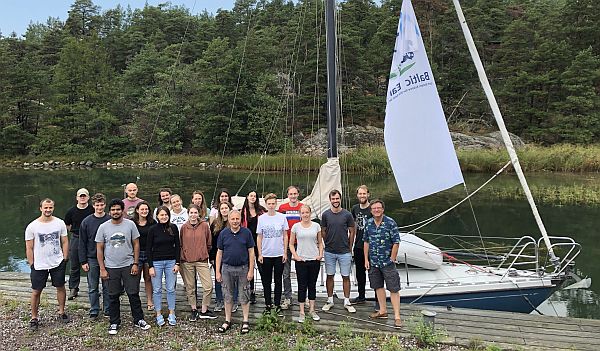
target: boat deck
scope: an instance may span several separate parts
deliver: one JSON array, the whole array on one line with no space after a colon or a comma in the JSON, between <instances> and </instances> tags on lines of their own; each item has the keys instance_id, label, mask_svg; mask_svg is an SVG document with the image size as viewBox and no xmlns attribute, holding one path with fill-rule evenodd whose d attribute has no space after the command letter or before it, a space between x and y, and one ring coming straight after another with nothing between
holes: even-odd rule
<instances>
[{"instance_id":1,"label":"boat deck","mask_svg":"<svg viewBox=\"0 0 600 351\"><path fill-rule=\"evenodd\" d=\"M437 329L446 334L442 341L467 346L477 343L493 343L504 349L539 350L549 349L560 350L600 350L600 320L596 320L477 310L461 309L455 308L449 311L445 308L419 305L401 305L401 311L405 326L403 329L393 329L393 319L372 321L367 316L373 309L373 303L369 302L356 306L358 313L350 315L342 308L342 301L336 300L336 306L328 313L320 311L322 319L314 325L321 330L336 330L343 320L354 332L387 333L410 337L410 321L420 318L422 309L436 312L435 324ZM30 282L28 273L0 272L0 294L3 299L13 299L29 301L30 293ZM73 301L67 301L67 305L77 305L82 308L88 308L86 279L82 278L80 289L80 296ZM188 313L188 308L183 287L179 282L177 288L177 310ZM56 305L56 290L48 284L42 297L43 301ZM259 291L258 304L251 306L252 318L258 318L264 307L261 295ZM291 310L285 311L285 318L296 319L298 306L294 305ZM325 299L319 296L316 305L321 306ZM234 314L234 320L241 319L241 311ZM123 303L128 304L127 299L122 299ZM146 297L141 297L144 305ZM145 294L141 288L141 296ZM388 312L392 311L389 305Z\"/></svg>"}]
</instances>

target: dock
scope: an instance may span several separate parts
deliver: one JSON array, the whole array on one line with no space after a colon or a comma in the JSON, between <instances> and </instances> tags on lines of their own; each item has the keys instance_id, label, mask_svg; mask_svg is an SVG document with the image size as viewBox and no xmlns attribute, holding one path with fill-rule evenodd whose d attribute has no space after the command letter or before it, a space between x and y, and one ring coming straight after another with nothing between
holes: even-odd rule
<instances>
[{"instance_id":1,"label":"dock","mask_svg":"<svg viewBox=\"0 0 600 351\"><path fill-rule=\"evenodd\" d=\"M401 313L404 325L403 329L395 329L391 305L388 302L388 311L390 318L386 320L370 320L368 316L373 310L374 306L372 300L356 306L357 313L350 314L345 311L342 300L336 299L334 308L329 312L320 311L320 307L324 304L325 299L320 293L317 298L317 306L321 320L314 323L315 329L325 331L335 331L342 322L355 333L383 333L407 337L411 336L411 323L421 319L423 310L435 312L435 329L443 335L440 341L469 347L475 344L488 344L493 343L502 349L519 350L600 350L600 320L548 316L492 311L426 306L415 304L401 306ZM0 272L0 296L4 299L12 299L29 302L31 292L29 273ZM177 287L176 309L181 316L187 316L189 310L183 286L179 277ZM67 306L76 304L82 308L89 308L86 279L82 276L79 295L74 301L67 301ZM260 283L257 283L257 304L251 306L251 320L256 320L264 309ZM56 290L48 283L41 300L51 304L56 304ZM298 302L284 313L286 319L295 320L298 314ZM143 307L145 307L145 295L142 282L140 292ZM241 310L234 314L234 319L241 319ZM127 298L122 298L122 305L128 305ZM150 311L144 311L149 318L154 314ZM216 314L222 319L224 312ZM202 298L201 290L199 286L199 298Z\"/></svg>"}]
</instances>

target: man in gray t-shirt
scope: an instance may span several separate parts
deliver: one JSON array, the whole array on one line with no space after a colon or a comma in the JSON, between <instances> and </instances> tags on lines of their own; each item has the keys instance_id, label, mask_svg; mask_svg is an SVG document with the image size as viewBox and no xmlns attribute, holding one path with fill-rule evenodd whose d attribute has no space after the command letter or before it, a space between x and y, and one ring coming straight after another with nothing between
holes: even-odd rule
<instances>
[{"instance_id":1,"label":"man in gray t-shirt","mask_svg":"<svg viewBox=\"0 0 600 351\"><path fill-rule=\"evenodd\" d=\"M351 213L341 207L341 193L337 190L332 190L329 194L329 199L331 204L331 208L323 213L321 220L322 235L325 245L325 264L327 276L326 285L328 298L326 304L321 308L325 311L329 311L333 306L334 277L336 272L336 266L339 262L341 276L343 280L344 302L344 306L350 314L357 311L350 303L349 297L350 293L350 273L352 261L352 245L355 235L355 225L353 217Z\"/></svg>"},{"instance_id":2,"label":"man in gray t-shirt","mask_svg":"<svg viewBox=\"0 0 600 351\"><path fill-rule=\"evenodd\" d=\"M134 325L144 330L150 329L150 325L144 321L139 294L139 274L138 270L139 258L139 233L134 223L127 219L123 218L124 212L124 202L119 199L112 199L108 205L111 220L99 225L95 240L97 244L97 257L100 268L100 276L103 280L108 282L110 324L108 332L111 336L117 334L121 322L120 315L120 296L123 290L127 293L130 304Z\"/></svg>"}]
</instances>

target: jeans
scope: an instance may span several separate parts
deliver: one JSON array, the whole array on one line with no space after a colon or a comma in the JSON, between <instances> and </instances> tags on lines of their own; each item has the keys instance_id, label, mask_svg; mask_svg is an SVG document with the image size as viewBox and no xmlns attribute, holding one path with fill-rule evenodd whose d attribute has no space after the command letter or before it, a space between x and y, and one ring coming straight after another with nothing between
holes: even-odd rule
<instances>
[{"instance_id":1,"label":"jeans","mask_svg":"<svg viewBox=\"0 0 600 351\"><path fill-rule=\"evenodd\" d=\"M89 271L87 273L87 280L89 292L88 293L90 305L90 314L99 314L100 310L99 307L100 293L99 295L100 268L97 259L88 258ZM109 301L108 286L107 282L102 282L102 291L103 305L104 313L108 313L109 309Z\"/></svg>"},{"instance_id":2,"label":"jeans","mask_svg":"<svg viewBox=\"0 0 600 351\"><path fill-rule=\"evenodd\" d=\"M69 282L69 289L75 289L79 290L81 270L79 259L78 249L79 245L79 236L75 236L73 235L69 244L69 261L70 265Z\"/></svg>"},{"instance_id":3,"label":"jeans","mask_svg":"<svg viewBox=\"0 0 600 351\"><path fill-rule=\"evenodd\" d=\"M275 289L274 294L275 306L281 306L282 286L282 278L284 267L282 260L282 255L277 257L263 257L262 280L265 301L265 305L270 306L272 305L271 286L272 280L275 279Z\"/></svg>"},{"instance_id":4,"label":"jeans","mask_svg":"<svg viewBox=\"0 0 600 351\"><path fill-rule=\"evenodd\" d=\"M291 264L292 256L291 252L288 248L287 251L287 259L285 263L284 262L283 275L283 295L286 299L290 299L290 301L292 297L291 274Z\"/></svg>"},{"instance_id":5,"label":"jeans","mask_svg":"<svg viewBox=\"0 0 600 351\"><path fill-rule=\"evenodd\" d=\"M355 246L354 251L355 270L357 285L358 293L358 297L364 299L365 297L366 275L365 263L364 258L364 247L362 246L359 247Z\"/></svg>"},{"instance_id":6,"label":"jeans","mask_svg":"<svg viewBox=\"0 0 600 351\"><path fill-rule=\"evenodd\" d=\"M173 271L176 261L174 260L163 260L159 261L154 261L153 266L155 271L155 275L152 279L153 289L153 301L156 313L161 311L162 297L163 275L164 275L168 309L174 311L175 307L176 275Z\"/></svg>"}]
</instances>

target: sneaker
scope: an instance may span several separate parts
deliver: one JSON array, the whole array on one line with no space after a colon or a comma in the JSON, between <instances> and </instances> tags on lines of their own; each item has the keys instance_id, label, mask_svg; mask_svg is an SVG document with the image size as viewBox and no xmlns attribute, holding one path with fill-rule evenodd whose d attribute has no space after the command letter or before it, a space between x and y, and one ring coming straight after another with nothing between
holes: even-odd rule
<instances>
[{"instance_id":1,"label":"sneaker","mask_svg":"<svg viewBox=\"0 0 600 351\"><path fill-rule=\"evenodd\" d=\"M208 310L205 312L200 312L199 315L200 319L215 319L218 317L214 315L212 311Z\"/></svg>"},{"instance_id":2,"label":"sneaker","mask_svg":"<svg viewBox=\"0 0 600 351\"><path fill-rule=\"evenodd\" d=\"M68 300L74 300L78 295L78 293L79 289L70 289L70 293L68 297Z\"/></svg>"},{"instance_id":3,"label":"sneaker","mask_svg":"<svg viewBox=\"0 0 600 351\"><path fill-rule=\"evenodd\" d=\"M192 310L190 316L188 320L192 322L193 322L197 321L199 314L197 310Z\"/></svg>"},{"instance_id":4,"label":"sneaker","mask_svg":"<svg viewBox=\"0 0 600 351\"><path fill-rule=\"evenodd\" d=\"M32 331L36 331L38 329L39 325L39 319L37 318L32 318L29 323L29 329Z\"/></svg>"},{"instance_id":5,"label":"sneaker","mask_svg":"<svg viewBox=\"0 0 600 351\"><path fill-rule=\"evenodd\" d=\"M108 333L110 335L116 335L118 333L119 325L117 324L112 324L109 326Z\"/></svg>"},{"instance_id":6,"label":"sneaker","mask_svg":"<svg viewBox=\"0 0 600 351\"><path fill-rule=\"evenodd\" d=\"M237 312L237 311L239 307L240 306L236 303L234 303L232 307L232 311L231 312L233 313Z\"/></svg>"},{"instance_id":7,"label":"sneaker","mask_svg":"<svg viewBox=\"0 0 600 351\"><path fill-rule=\"evenodd\" d=\"M249 301L252 305L256 304L256 294L253 292L252 292L250 297L250 301Z\"/></svg>"},{"instance_id":8,"label":"sneaker","mask_svg":"<svg viewBox=\"0 0 600 351\"><path fill-rule=\"evenodd\" d=\"M310 313L311 316L314 321L318 321L320 320L320 316L315 312Z\"/></svg>"},{"instance_id":9,"label":"sneaker","mask_svg":"<svg viewBox=\"0 0 600 351\"><path fill-rule=\"evenodd\" d=\"M214 312L220 312L222 311L224 306L223 307L223 302L221 301L217 301L215 305Z\"/></svg>"},{"instance_id":10,"label":"sneaker","mask_svg":"<svg viewBox=\"0 0 600 351\"><path fill-rule=\"evenodd\" d=\"M90 313L89 316L90 319L97 319L99 315L98 313Z\"/></svg>"},{"instance_id":11,"label":"sneaker","mask_svg":"<svg viewBox=\"0 0 600 351\"><path fill-rule=\"evenodd\" d=\"M135 326L143 330L147 330L151 328L151 327L145 320L141 319L136 323L135 322Z\"/></svg>"},{"instance_id":12,"label":"sneaker","mask_svg":"<svg viewBox=\"0 0 600 351\"><path fill-rule=\"evenodd\" d=\"M65 313L63 313L59 315L59 319L62 323L66 323L65 324L70 322L71 320L69 316Z\"/></svg>"},{"instance_id":13,"label":"sneaker","mask_svg":"<svg viewBox=\"0 0 600 351\"><path fill-rule=\"evenodd\" d=\"M282 308L279 306L275 306L275 310L278 317L282 317L284 316Z\"/></svg>"},{"instance_id":14,"label":"sneaker","mask_svg":"<svg viewBox=\"0 0 600 351\"><path fill-rule=\"evenodd\" d=\"M322 310L325 311L329 311L334 305L334 303L332 302L327 302L325 303L327 304L323 305Z\"/></svg>"},{"instance_id":15,"label":"sneaker","mask_svg":"<svg viewBox=\"0 0 600 351\"><path fill-rule=\"evenodd\" d=\"M345 304L344 306L346 310L350 313L356 313L356 309L351 305L349 304Z\"/></svg>"},{"instance_id":16,"label":"sneaker","mask_svg":"<svg viewBox=\"0 0 600 351\"><path fill-rule=\"evenodd\" d=\"M358 297L350 299L350 303L353 305L358 304L362 304L366 302L366 299L363 297Z\"/></svg>"},{"instance_id":17,"label":"sneaker","mask_svg":"<svg viewBox=\"0 0 600 351\"><path fill-rule=\"evenodd\" d=\"M158 315L157 317L156 315L156 322L159 327L161 327L165 325L165 321L163 316L162 315Z\"/></svg>"},{"instance_id":18,"label":"sneaker","mask_svg":"<svg viewBox=\"0 0 600 351\"><path fill-rule=\"evenodd\" d=\"M304 314L300 314L298 318L298 322L300 323L304 323L305 321L305 316Z\"/></svg>"},{"instance_id":19,"label":"sneaker","mask_svg":"<svg viewBox=\"0 0 600 351\"><path fill-rule=\"evenodd\" d=\"M175 326L176 324L176 318L175 314L169 314L168 318L168 322L170 326Z\"/></svg>"},{"instance_id":20,"label":"sneaker","mask_svg":"<svg viewBox=\"0 0 600 351\"><path fill-rule=\"evenodd\" d=\"M271 305L266 305L264 311L263 310L263 315L269 315L271 313L272 307Z\"/></svg>"},{"instance_id":21,"label":"sneaker","mask_svg":"<svg viewBox=\"0 0 600 351\"><path fill-rule=\"evenodd\" d=\"M104 312L103 315L104 317L109 318L110 318L110 313L108 312Z\"/></svg>"},{"instance_id":22,"label":"sneaker","mask_svg":"<svg viewBox=\"0 0 600 351\"><path fill-rule=\"evenodd\" d=\"M289 308L291 304L291 300L287 298L285 298L282 303L281 305L281 309L284 310L290 309Z\"/></svg>"}]
</instances>

